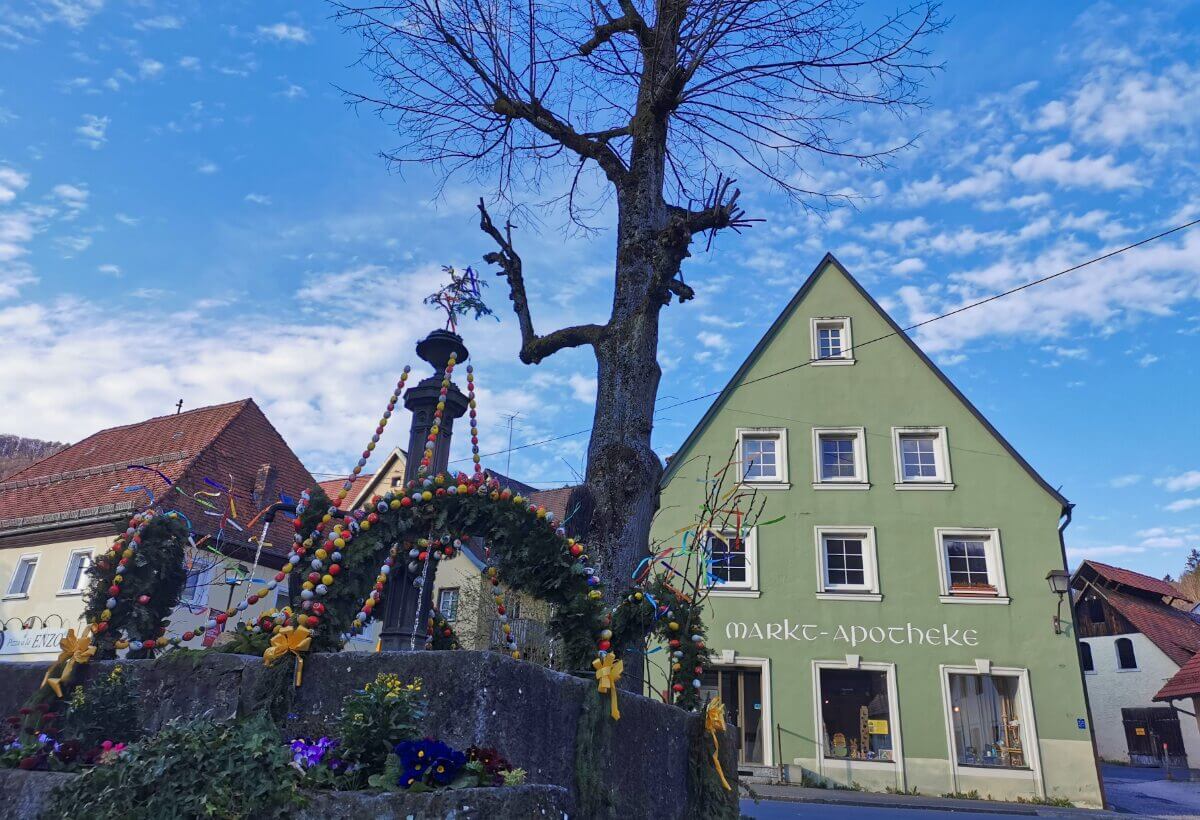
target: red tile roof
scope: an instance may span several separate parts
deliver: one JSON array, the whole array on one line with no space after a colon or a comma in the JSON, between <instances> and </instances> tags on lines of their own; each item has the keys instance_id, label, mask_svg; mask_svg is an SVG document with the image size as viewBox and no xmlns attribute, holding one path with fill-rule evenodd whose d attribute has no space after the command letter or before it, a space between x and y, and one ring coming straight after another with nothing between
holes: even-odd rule
<instances>
[{"instance_id":1,"label":"red tile roof","mask_svg":"<svg viewBox=\"0 0 1200 820\"><path fill-rule=\"evenodd\" d=\"M348 504L353 502L374 477L374 473L361 475L354 480L346 498ZM345 483L345 479L340 478L317 482L331 500L336 500L338 494Z\"/></svg>"},{"instance_id":2,"label":"red tile roof","mask_svg":"<svg viewBox=\"0 0 1200 820\"><path fill-rule=\"evenodd\" d=\"M1177 586L1169 582L1129 570L1105 564L1091 560L1085 560L1079 569L1089 566L1100 576L1111 582L1158 595L1186 600L1188 599Z\"/></svg>"},{"instance_id":3,"label":"red tile roof","mask_svg":"<svg viewBox=\"0 0 1200 820\"><path fill-rule=\"evenodd\" d=\"M1148 638L1176 664L1183 667L1200 649L1200 619L1187 612L1159 603L1108 589L1099 591L1110 605L1129 621L1134 627Z\"/></svg>"},{"instance_id":4,"label":"red tile roof","mask_svg":"<svg viewBox=\"0 0 1200 820\"><path fill-rule=\"evenodd\" d=\"M1197 653L1172 676L1153 698L1154 701L1166 701L1177 699L1200 696L1200 653Z\"/></svg>"},{"instance_id":5,"label":"red tile roof","mask_svg":"<svg viewBox=\"0 0 1200 820\"><path fill-rule=\"evenodd\" d=\"M572 494L578 489L576 486L535 491L529 495L530 502L544 507L555 516L555 520L560 524L568 517L568 509Z\"/></svg>"},{"instance_id":6,"label":"red tile roof","mask_svg":"<svg viewBox=\"0 0 1200 820\"><path fill-rule=\"evenodd\" d=\"M149 495L143 490L125 491L141 484L160 498L169 490L163 478L148 470L128 469L133 464L156 469L188 495L173 494L169 505L187 515L198 533L215 533L220 518L194 499L197 491L218 492L204 482L205 477L232 489L238 510L236 520L243 525L261 509L278 500L280 490L294 497L316 482L251 398L103 430L0 481L0 533L26 526L102 518L148 505ZM266 540L285 554L292 534L286 516L278 516ZM272 479L264 498L254 498L255 483L263 466L271 465ZM244 545L250 534L228 526L224 537ZM210 500L224 508L226 498Z\"/></svg>"}]
</instances>

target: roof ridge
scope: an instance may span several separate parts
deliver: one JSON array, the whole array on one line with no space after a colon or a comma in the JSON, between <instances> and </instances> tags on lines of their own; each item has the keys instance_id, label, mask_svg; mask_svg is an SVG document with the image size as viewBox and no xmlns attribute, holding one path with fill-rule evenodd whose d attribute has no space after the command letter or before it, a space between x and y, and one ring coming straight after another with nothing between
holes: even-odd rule
<instances>
[{"instance_id":1,"label":"roof ridge","mask_svg":"<svg viewBox=\"0 0 1200 820\"><path fill-rule=\"evenodd\" d=\"M680 457L694 442L711 421L730 394L781 329L785 326L818 279L831 267L836 268L867 303L884 321L894 334L904 341L917 356L962 404L968 411L1033 480L1065 508L1071 503L1029 464L1011 444L912 339L831 252L827 252L748 355L684 441L677 449L664 470L661 481L666 483L683 461Z\"/></svg>"}]
</instances>

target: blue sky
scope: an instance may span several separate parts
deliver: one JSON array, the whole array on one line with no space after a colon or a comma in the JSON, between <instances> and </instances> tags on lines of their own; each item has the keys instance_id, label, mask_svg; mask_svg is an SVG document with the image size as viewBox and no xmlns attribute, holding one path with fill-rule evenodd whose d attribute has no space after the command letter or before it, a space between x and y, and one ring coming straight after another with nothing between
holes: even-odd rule
<instances>
[{"instance_id":1,"label":"blue sky","mask_svg":"<svg viewBox=\"0 0 1200 820\"><path fill-rule=\"evenodd\" d=\"M335 86L371 90L352 37L337 30L324 4L86 0L0 3L0 432L74 441L98 428L168 412L180 396L188 408L252 395L315 472L349 467L416 340L438 322L421 300L438 283L441 264L472 265L490 248L478 231L472 205L481 192L468 180L455 180L433 201L435 176L420 168L392 175L376 153L397 143L385 122L348 108ZM846 135L864 145L889 145L922 135L886 172L813 161L814 183L860 196L857 206L822 215L804 212L749 178L741 179L747 210L768 221L689 261L686 273L699 297L664 312L662 404L720 388L826 249L838 257L906 325L1199 216L1200 10L1194 2L1154 6L1008 3L1000 16L980 4L948 4L953 23L932 45L946 68L928 87L929 108L900 121L877 113L853 118ZM1089 556L1153 573L1177 572L1189 547L1200 546L1200 427L1196 412L1200 340L1200 228L922 330L916 339L1044 475L1079 506L1067 539L1073 559ZM590 424L595 364L583 350L560 353L535 370L516 363L517 331L501 287L488 291L501 317L464 328L479 371L485 451L505 448L505 413L516 413L514 444L584 429ZM607 314L612 237L567 235L551 217L519 232L539 323L600 320ZM582 466L585 435L513 453L511 473L546 486L569 482ZM663 413L654 435L660 455L677 447L706 406L699 402Z\"/></svg>"}]
</instances>

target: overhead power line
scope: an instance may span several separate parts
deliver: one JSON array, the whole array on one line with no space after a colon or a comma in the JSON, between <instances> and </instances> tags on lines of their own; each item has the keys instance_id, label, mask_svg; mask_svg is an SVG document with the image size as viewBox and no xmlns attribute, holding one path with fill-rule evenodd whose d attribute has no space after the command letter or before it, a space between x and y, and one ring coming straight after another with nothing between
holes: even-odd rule
<instances>
[{"instance_id":1,"label":"overhead power line","mask_svg":"<svg viewBox=\"0 0 1200 820\"><path fill-rule=\"evenodd\" d=\"M1026 282L1010 289L993 294L976 301L900 329L899 333L894 331L850 346L847 350L855 350L915 330L933 323L965 312L1053 280L1188 229L1200 224L1200 219L1195 219L1046 276ZM481 455L486 458L544 445L591 432L591 427L519 445L503 450ZM735 387L742 387L793 372L812 364L812 359L805 359L792 366L741 382ZM657 409L655 416L675 408L720 395L721 389L678 401ZM454 463L469 460L464 458L449 462Z\"/></svg>"}]
</instances>

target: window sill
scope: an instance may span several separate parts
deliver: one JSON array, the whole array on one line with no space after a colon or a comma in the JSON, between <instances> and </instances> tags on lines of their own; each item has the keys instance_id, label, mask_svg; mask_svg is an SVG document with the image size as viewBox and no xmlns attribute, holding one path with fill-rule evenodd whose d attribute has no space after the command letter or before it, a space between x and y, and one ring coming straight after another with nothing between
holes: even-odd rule
<instances>
[{"instance_id":1,"label":"window sill","mask_svg":"<svg viewBox=\"0 0 1200 820\"><path fill-rule=\"evenodd\" d=\"M944 491L951 491L955 489L956 485L952 483L938 482L903 482L894 484L894 489L900 491L921 490Z\"/></svg>"},{"instance_id":2,"label":"window sill","mask_svg":"<svg viewBox=\"0 0 1200 820\"><path fill-rule=\"evenodd\" d=\"M877 602L881 601L883 596L879 593L859 592L842 592L820 591L816 593L817 600L831 600Z\"/></svg>"},{"instance_id":3,"label":"window sill","mask_svg":"<svg viewBox=\"0 0 1200 820\"><path fill-rule=\"evenodd\" d=\"M844 758L831 755L823 755L823 764L847 764L854 768L860 768L864 770L874 770L887 771L894 770L896 764L896 760L866 760L850 758Z\"/></svg>"},{"instance_id":4,"label":"window sill","mask_svg":"<svg viewBox=\"0 0 1200 820\"><path fill-rule=\"evenodd\" d=\"M56 593L57 597L80 596L83 594L83 590L61 590Z\"/></svg>"},{"instance_id":5,"label":"window sill","mask_svg":"<svg viewBox=\"0 0 1200 820\"><path fill-rule=\"evenodd\" d=\"M827 358L823 359L810 359L810 366L845 366L854 365L856 360L852 358Z\"/></svg>"},{"instance_id":6,"label":"window sill","mask_svg":"<svg viewBox=\"0 0 1200 820\"><path fill-rule=\"evenodd\" d=\"M1121 673L1138 672L1143 671L1139 668L1136 667L1132 668L1119 668L1114 671Z\"/></svg>"},{"instance_id":7,"label":"window sill","mask_svg":"<svg viewBox=\"0 0 1200 820\"><path fill-rule=\"evenodd\" d=\"M15 600L28 599L29 597L28 593L10 593L3 596L0 600Z\"/></svg>"},{"instance_id":8,"label":"window sill","mask_svg":"<svg viewBox=\"0 0 1200 820\"><path fill-rule=\"evenodd\" d=\"M739 485L739 489L746 491L762 490L765 491L775 491L790 490L792 486L790 482L783 481L759 482L754 482L744 481Z\"/></svg>"},{"instance_id":9,"label":"window sill","mask_svg":"<svg viewBox=\"0 0 1200 820\"><path fill-rule=\"evenodd\" d=\"M869 490L872 485L868 482L814 482L811 487L815 490Z\"/></svg>"},{"instance_id":10,"label":"window sill","mask_svg":"<svg viewBox=\"0 0 1200 820\"><path fill-rule=\"evenodd\" d=\"M1011 599L1006 596L975 596L953 595L940 595L938 600L942 603L959 604L992 605L1010 605Z\"/></svg>"},{"instance_id":11,"label":"window sill","mask_svg":"<svg viewBox=\"0 0 1200 820\"><path fill-rule=\"evenodd\" d=\"M750 598L759 598L761 594L760 590L754 589L725 589L709 588L708 597Z\"/></svg>"},{"instance_id":12,"label":"window sill","mask_svg":"<svg viewBox=\"0 0 1200 820\"><path fill-rule=\"evenodd\" d=\"M1026 767L1008 767L981 765L957 763L958 773L974 777L990 776L1016 778L1030 778L1033 774L1033 769Z\"/></svg>"}]
</instances>

